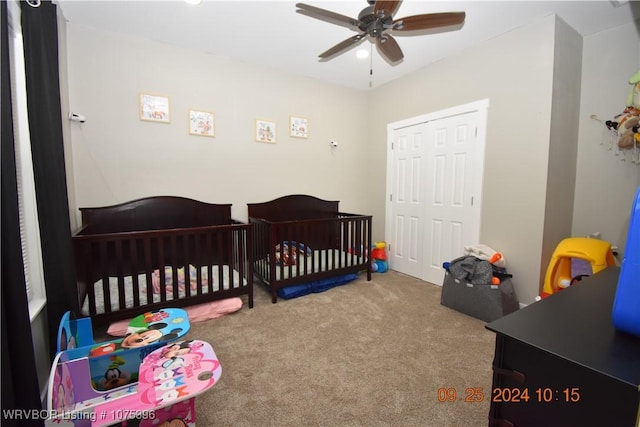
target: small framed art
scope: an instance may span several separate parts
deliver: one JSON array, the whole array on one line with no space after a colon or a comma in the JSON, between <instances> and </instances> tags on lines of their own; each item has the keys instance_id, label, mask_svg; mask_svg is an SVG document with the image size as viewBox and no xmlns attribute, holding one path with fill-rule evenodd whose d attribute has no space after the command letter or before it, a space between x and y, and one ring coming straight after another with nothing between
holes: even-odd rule
<instances>
[{"instance_id":1,"label":"small framed art","mask_svg":"<svg viewBox=\"0 0 640 427\"><path fill-rule=\"evenodd\" d=\"M191 109L189 112L189 133L193 135L198 135L202 136L215 137L215 116L213 112L204 111Z\"/></svg>"},{"instance_id":2,"label":"small framed art","mask_svg":"<svg viewBox=\"0 0 640 427\"><path fill-rule=\"evenodd\" d=\"M296 116L290 116L290 136L298 138L308 138L308 119L304 117Z\"/></svg>"},{"instance_id":3,"label":"small framed art","mask_svg":"<svg viewBox=\"0 0 640 427\"><path fill-rule=\"evenodd\" d=\"M263 142L276 143L276 124L277 123L260 119L256 119L256 141Z\"/></svg>"},{"instance_id":4,"label":"small framed art","mask_svg":"<svg viewBox=\"0 0 640 427\"><path fill-rule=\"evenodd\" d=\"M141 93L139 101L139 114L141 120L168 123L170 122L170 116L169 99L168 97Z\"/></svg>"}]
</instances>

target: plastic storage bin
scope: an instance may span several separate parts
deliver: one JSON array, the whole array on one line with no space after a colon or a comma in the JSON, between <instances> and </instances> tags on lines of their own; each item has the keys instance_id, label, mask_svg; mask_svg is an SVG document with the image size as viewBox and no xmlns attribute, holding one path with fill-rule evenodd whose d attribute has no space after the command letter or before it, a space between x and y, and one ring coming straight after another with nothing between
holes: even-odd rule
<instances>
[{"instance_id":1,"label":"plastic storage bin","mask_svg":"<svg viewBox=\"0 0 640 427\"><path fill-rule=\"evenodd\" d=\"M487 285L475 285L455 278L449 272L445 272L441 296L441 305L445 306L465 314L487 322L493 321L519 309L519 303L516 297L511 279L507 278L501 281L500 285L485 284Z\"/></svg>"}]
</instances>

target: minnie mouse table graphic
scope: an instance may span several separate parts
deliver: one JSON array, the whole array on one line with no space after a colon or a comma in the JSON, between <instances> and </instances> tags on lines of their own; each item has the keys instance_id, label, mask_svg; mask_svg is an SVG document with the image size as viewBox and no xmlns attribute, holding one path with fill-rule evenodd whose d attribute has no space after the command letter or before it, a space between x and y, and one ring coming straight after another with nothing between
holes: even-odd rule
<instances>
[{"instance_id":1,"label":"minnie mouse table graphic","mask_svg":"<svg viewBox=\"0 0 640 427\"><path fill-rule=\"evenodd\" d=\"M76 367L63 364L55 371L60 373L53 381L51 390L57 390L52 399L53 409L61 412L68 411L67 415L84 413L89 415L83 418L69 416L51 420L48 424L63 425L67 419L66 425L83 426L105 426L123 422L126 426L133 425L142 427L175 426L195 426L196 419L195 408L195 397L209 389L220 379L222 368L211 345L206 342L198 340L187 340L173 343L157 349L146 356L139 368L138 383L117 389L98 398L83 401L78 392L78 388L73 387L79 378L72 378ZM68 392L75 391L75 395Z\"/></svg>"},{"instance_id":2,"label":"minnie mouse table graphic","mask_svg":"<svg viewBox=\"0 0 640 427\"><path fill-rule=\"evenodd\" d=\"M90 317L71 320L69 312L64 315L60 325L58 336L58 348L65 351L65 360L88 357L91 380L95 389L99 391L104 391L137 381L139 366L146 355L167 343L182 337L187 333L190 327L187 314L184 310L175 308L167 308L159 310L147 312L138 316L131 320L128 326L126 335L121 339L98 343L94 343Z\"/></svg>"},{"instance_id":3,"label":"minnie mouse table graphic","mask_svg":"<svg viewBox=\"0 0 640 427\"><path fill-rule=\"evenodd\" d=\"M131 418L143 416L139 427L155 426L167 421L179 419L189 426L195 425L195 413L194 409L195 397L212 387L220 378L222 368L211 346L204 341L192 340L168 345L153 352L146 357L140 367L138 389L136 393L96 406L94 412L101 418L106 411L105 419L98 419L91 425L96 426L106 426L122 420L124 414ZM176 405L187 400L187 405ZM171 407L169 411L159 409ZM144 417L145 412L150 416Z\"/></svg>"}]
</instances>

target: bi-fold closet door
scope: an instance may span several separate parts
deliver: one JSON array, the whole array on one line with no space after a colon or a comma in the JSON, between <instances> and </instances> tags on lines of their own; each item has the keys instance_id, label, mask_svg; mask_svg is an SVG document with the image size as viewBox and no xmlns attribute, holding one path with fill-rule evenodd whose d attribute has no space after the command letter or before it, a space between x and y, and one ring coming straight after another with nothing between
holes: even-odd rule
<instances>
[{"instance_id":1,"label":"bi-fold closet door","mask_svg":"<svg viewBox=\"0 0 640 427\"><path fill-rule=\"evenodd\" d=\"M389 136L390 140L387 183L388 192L386 234L390 249L390 268L441 286L444 275L442 263L462 255L464 246L479 243L482 180L484 165L484 151L487 103L475 103L389 125Z\"/></svg>"}]
</instances>

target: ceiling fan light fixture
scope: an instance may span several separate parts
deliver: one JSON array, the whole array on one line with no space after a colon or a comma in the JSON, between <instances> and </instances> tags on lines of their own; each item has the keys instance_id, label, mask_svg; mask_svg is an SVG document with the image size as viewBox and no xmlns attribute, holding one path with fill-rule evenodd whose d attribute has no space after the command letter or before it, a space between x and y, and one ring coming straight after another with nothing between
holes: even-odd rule
<instances>
[{"instance_id":1,"label":"ceiling fan light fixture","mask_svg":"<svg viewBox=\"0 0 640 427\"><path fill-rule=\"evenodd\" d=\"M369 50L363 48L356 51L356 57L359 59L365 59L369 57L370 55Z\"/></svg>"},{"instance_id":2,"label":"ceiling fan light fixture","mask_svg":"<svg viewBox=\"0 0 640 427\"><path fill-rule=\"evenodd\" d=\"M431 13L408 16L394 20L395 15L403 0L367 0L368 6L361 11L356 19L321 8L301 3L296 3L296 12L317 19L343 26L360 33L337 44L319 55L320 60L330 59L352 48L364 38L368 36L376 46L378 52L392 65L399 63L404 57L401 49L394 37L387 32L397 31L410 35L419 35L410 33L416 31L430 30L456 26L461 26L465 20L466 12L447 12Z\"/></svg>"}]
</instances>

